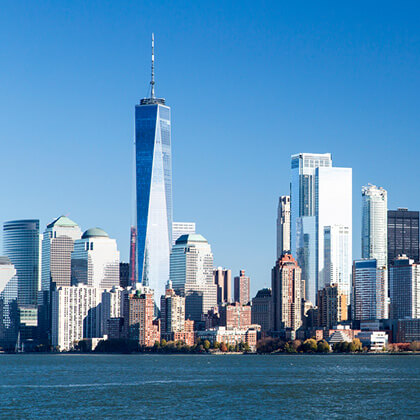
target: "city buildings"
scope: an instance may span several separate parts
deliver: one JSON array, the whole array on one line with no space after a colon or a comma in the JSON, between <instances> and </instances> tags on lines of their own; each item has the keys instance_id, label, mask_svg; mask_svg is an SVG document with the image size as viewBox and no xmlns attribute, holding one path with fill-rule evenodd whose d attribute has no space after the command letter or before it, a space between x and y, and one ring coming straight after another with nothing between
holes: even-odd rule
<instances>
[{"instance_id":1,"label":"city buildings","mask_svg":"<svg viewBox=\"0 0 420 420\"><path fill-rule=\"evenodd\" d=\"M100 337L105 335L110 336L111 325L115 323L115 322L119 323L122 318L123 308L122 309L124 288L115 286L111 289L102 291L101 298L101 324Z\"/></svg>"},{"instance_id":2,"label":"city buildings","mask_svg":"<svg viewBox=\"0 0 420 420\"><path fill-rule=\"evenodd\" d=\"M388 210L387 217L387 228L388 244L387 248L388 256L388 266L390 266L399 255L406 255L409 259L413 259L415 262L419 262L419 211L409 211L405 208L399 208L396 210Z\"/></svg>"},{"instance_id":3,"label":"city buildings","mask_svg":"<svg viewBox=\"0 0 420 420\"><path fill-rule=\"evenodd\" d=\"M102 289L110 289L115 286L119 286L120 280L120 256L115 239L111 239L105 231L99 228L91 228L84 232L81 239L75 241L74 250L71 257L72 277L72 284L76 284L80 283Z\"/></svg>"},{"instance_id":4,"label":"city buildings","mask_svg":"<svg viewBox=\"0 0 420 420\"><path fill-rule=\"evenodd\" d=\"M387 191L374 185L370 185L362 187L362 259L376 259L379 267L387 267Z\"/></svg>"},{"instance_id":5,"label":"city buildings","mask_svg":"<svg viewBox=\"0 0 420 420\"><path fill-rule=\"evenodd\" d=\"M261 325L261 332L267 332L271 330L272 308L273 305L271 289L267 288L258 291L256 295L252 300L251 313L251 323Z\"/></svg>"},{"instance_id":6,"label":"city buildings","mask_svg":"<svg viewBox=\"0 0 420 420\"><path fill-rule=\"evenodd\" d=\"M274 331L279 331L289 329L294 333L302 324L301 311L303 286L301 276L301 270L297 263L291 254L284 254L276 263L272 271L273 320L272 325Z\"/></svg>"},{"instance_id":7,"label":"city buildings","mask_svg":"<svg viewBox=\"0 0 420 420\"><path fill-rule=\"evenodd\" d=\"M131 281L130 280L130 267L129 263L120 262L119 267L119 283L120 287L124 288L132 285Z\"/></svg>"},{"instance_id":8,"label":"city buildings","mask_svg":"<svg viewBox=\"0 0 420 420\"><path fill-rule=\"evenodd\" d=\"M183 235L190 234L195 234L196 232L196 223L194 222L173 222L172 225L172 246L175 245L176 240L181 236Z\"/></svg>"},{"instance_id":9,"label":"city buildings","mask_svg":"<svg viewBox=\"0 0 420 420\"><path fill-rule=\"evenodd\" d=\"M39 220L31 219L26 220L18 220L5 222L3 226L3 245L4 255L8 257L16 269L18 278L18 303L24 305L36 305L40 276L40 256L41 258L40 247Z\"/></svg>"},{"instance_id":10,"label":"city buildings","mask_svg":"<svg viewBox=\"0 0 420 420\"><path fill-rule=\"evenodd\" d=\"M280 196L279 199L277 215L277 258L279 258L285 253L289 253L291 249L290 238L291 233L290 230L290 196Z\"/></svg>"},{"instance_id":11,"label":"city buildings","mask_svg":"<svg viewBox=\"0 0 420 420\"><path fill-rule=\"evenodd\" d=\"M137 277L139 282L154 289L157 299L165 293L165 285L169 278L169 259L172 242L172 222L173 218L172 197L172 170L171 147L171 108L165 104L165 99L155 97L154 64L154 48L152 39L152 72L150 97L141 100L135 108L136 189L137 227Z\"/></svg>"},{"instance_id":12,"label":"city buildings","mask_svg":"<svg viewBox=\"0 0 420 420\"><path fill-rule=\"evenodd\" d=\"M257 340L258 329L253 328L243 329L233 328L229 328L222 326L218 326L218 327L207 329L203 331L197 331L197 336L203 341L208 340L213 346L215 342L224 343L230 346L235 346L240 343L247 344L251 351L255 351Z\"/></svg>"},{"instance_id":13,"label":"city buildings","mask_svg":"<svg viewBox=\"0 0 420 420\"><path fill-rule=\"evenodd\" d=\"M371 259L367 260L357 260L353 262L353 287L352 320L369 320L384 319L388 318L388 298L387 270L384 266L379 266L376 259Z\"/></svg>"},{"instance_id":14,"label":"city buildings","mask_svg":"<svg viewBox=\"0 0 420 420\"><path fill-rule=\"evenodd\" d=\"M196 234L190 234L186 235L182 235L176 242L172 250L170 260L170 278L175 292L186 298L186 318L190 319L196 322L201 322L202 315L207 313L210 309L217 306L217 287L213 281L213 256L210 245L202 235Z\"/></svg>"},{"instance_id":15,"label":"city buildings","mask_svg":"<svg viewBox=\"0 0 420 420\"><path fill-rule=\"evenodd\" d=\"M405 255L403 255L396 258L390 266L389 271L389 281L390 299L391 303L390 308L390 318L394 319L415 318L420 318L420 264L414 263L414 260L410 259Z\"/></svg>"},{"instance_id":16,"label":"city buildings","mask_svg":"<svg viewBox=\"0 0 420 420\"><path fill-rule=\"evenodd\" d=\"M221 266L217 268L213 269L213 279L214 283L217 287L217 304L219 305L225 303L229 303L231 300L231 282L232 284L231 275L231 270L222 268Z\"/></svg>"},{"instance_id":17,"label":"city buildings","mask_svg":"<svg viewBox=\"0 0 420 420\"><path fill-rule=\"evenodd\" d=\"M236 328L241 329L250 327L252 323L251 318L251 305L243 305L238 302L233 303L221 305L219 306L220 322L220 326L224 326L228 328Z\"/></svg>"},{"instance_id":18,"label":"city buildings","mask_svg":"<svg viewBox=\"0 0 420 420\"><path fill-rule=\"evenodd\" d=\"M329 329L333 328L342 322L347 320L348 311L347 304L347 296L341 292L337 284L326 285L323 289L318 291L318 325Z\"/></svg>"},{"instance_id":19,"label":"city buildings","mask_svg":"<svg viewBox=\"0 0 420 420\"><path fill-rule=\"evenodd\" d=\"M240 270L239 276L235 276L234 281L234 301L240 303L244 306L250 302L250 278L245 275L245 270Z\"/></svg>"}]
</instances>

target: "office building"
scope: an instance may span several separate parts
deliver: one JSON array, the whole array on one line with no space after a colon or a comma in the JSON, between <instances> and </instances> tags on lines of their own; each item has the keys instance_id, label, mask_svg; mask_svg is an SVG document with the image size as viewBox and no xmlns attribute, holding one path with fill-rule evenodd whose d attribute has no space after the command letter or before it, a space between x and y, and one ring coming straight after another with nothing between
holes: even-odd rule
<instances>
[{"instance_id":1,"label":"office building","mask_svg":"<svg viewBox=\"0 0 420 420\"><path fill-rule=\"evenodd\" d=\"M331 285L337 285L340 290L340 292L345 294L349 305L351 293L351 268L352 264L351 257L352 253L350 248L351 240L351 236L349 227L340 225L324 226L324 287Z\"/></svg>"},{"instance_id":2,"label":"office building","mask_svg":"<svg viewBox=\"0 0 420 420\"><path fill-rule=\"evenodd\" d=\"M245 275L245 270L240 270L239 276L234 277L234 301L240 303L244 306L250 302L250 278Z\"/></svg>"},{"instance_id":3,"label":"office building","mask_svg":"<svg viewBox=\"0 0 420 420\"><path fill-rule=\"evenodd\" d=\"M125 288L129 286L131 286L130 277L130 267L129 263L120 262L119 269L119 274L120 278L119 283L120 287Z\"/></svg>"},{"instance_id":4,"label":"office building","mask_svg":"<svg viewBox=\"0 0 420 420\"><path fill-rule=\"evenodd\" d=\"M172 246L175 245L176 240L181 236L184 235L191 234L195 234L196 232L196 223L194 222L173 222L172 225Z\"/></svg>"},{"instance_id":5,"label":"office building","mask_svg":"<svg viewBox=\"0 0 420 420\"><path fill-rule=\"evenodd\" d=\"M272 271L272 286L273 308L273 317L272 326L274 331L279 331L289 329L294 333L302 324L301 310L302 300L302 288L301 270L297 263L291 254L285 254L277 261L275 266Z\"/></svg>"},{"instance_id":6,"label":"office building","mask_svg":"<svg viewBox=\"0 0 420 420\"><path fill-rule=\"evenodd\" d=\"M52 291L52 345L62 351L72 350L78 342L84 338L89 338L100 337L100 312L101 292L98 288L79 283L77 286L62 286Z\"/></svg>"},{"instance_id":7,"label":"office building","mask_svg":"<svg viewBox=\"0 0 420 420\"><path fill-rule=\"evenodd\" d=\"M376 259L378 267L387 267L387 191L374 185L370 185L362 187L362 259Z\"/></svg>"},{"instance_id":8,"label":"office building","mask_svg":"<svg viewBox=\"0 0 420 420\"><path fill-rule=\"evenodd\" d=\"M153 289L158 300L165 292L165 285L169 278L169 259L172 242L172 170L171 147L171 108L165 104L165 99L155 97L154 64L154 53L152 44L152 73L150 97L141 100L139 105L135 107L136 190L137 226L137 277L139 282Z\"/></svg>"},{"instance_id":9,"label":"office building","mask_svg":"<svg viewBox=\"0 0 420 420\"><path fill-rule=\"evenodd\" d=\"M213 281L213 256L210 245L202 235L196 234L189 234L187 235L182 235L176 242L172 250L170 260L170 277L173 286L173 290L178 294L186 298L186 318L199 322L201 321L201 315L206 313L212 308L217 306L217 287Z\"/></svg>"},{"instance_id":10,"label":"office building","mask_svg":"<svg viewBox=\"0 0 420 420\"><path fill-rule=\"evenodd\" d=\"M271 289L266 288L258 291L256 295L252 300L251 313L251 320L252 324L257 324L261 326L261 332L267 332L271 330L272 308L272 296Z\"/></svg>"},{"instance_id":11,"label":"office building","mask_svg":"<svg viewBox=\"0 0 420 420\"><path fill-rule=\"evenodd\" d=\"M222 268L221 266L217 268L213 269L213 279L214 283L217 287L217 303L218 305L231 302L231 282L232 284L231 275L231 270Z\"/></svg>"},{"instance_id":12,"label":"office building","mask_svg":"<svg viewBox=\"0 0 420 420\"><path fill-rule=\"evenodd\" d=\"M369 320L384 319L388 318L388 298L387 269L379 264L375 259L366 260L362 259L353 262L353 286L352 309L352 318L355 320Z\"/></svg>"},{"instance_id":13,"label":"office building","mask_svg":"<svg viewBox=\"0 0 420 420\"><path fill-rule=\"evenodd\" d=\"M280 196L279 199L277 215L277 258L279 258L285 253L290 253L291 249L290 240L290 196Z\"/></svg>"},{"instance_id":14,"label":"office building","mask_svg":"<svg viewBox=\"0 0 420 420\"><path fill-rule=\"evenodd\" d=\"M99 228L91 228L84 232L81 239L75 241L74 250L71 257L72 271L72 284L76 285L79 283L95 287L101 289L110 289L115 286L119 286L120 280L120 256L115 239L111 239L105 231Z\"/></svg>"},{"instance_id":15,"label":"office building","mask_svg":"<svg viewBox=\"0 0 420 420\"><path fill-rule=\"evenodd\" d=\"M330 329L334 328L342 322L347 320L348 309L347 306L347 296L339 288L337 284L326 285L322 290L318 290L318 326Z\"/></svg>"},{"instance_id":16,"label":"office building","mask_svg":"<svg viewBox=\"0 0 420 420\"><path fill-rule=\"evenodd\" d=\"M396 210L388 210L387 215L388 255L388 265L390 266L394 260L400 255L406 255L409 259L413 259L415 262L419 262L419 211L409 211L405 208L399 208Z\"/></svg>"},{"instance_id":17,"label":"office building","mask_svg":"<svg viewBox=\"0 0 420 420\"><path fill-rule=\"evenodd\" d=\"M18 303L21 305L33 305L37 304L37 296L39 288L40 276L40 245L39 220L34 220L18 220L5 222L3 228L3 247L5 256L9 257L17 272L18 280Z\"/></svg>"},{"instance_id":18,"label":"office building","mask_svg":"<svg viewBox=\"0 0 420 420\"><path fill-rule=\"evenodd\" d=\"M390 266L389 270L390 307L390 318L394 319L415 318L420 318L420 264L414 263L414 260L410 259L405 255L403 255L396 258Z\"/></svg>"},{"instance_id":19,"label":"office building","mask_svg":"<svg viewBox=\"0 0 420 420\"><path fill-rule=\"evenodd\" d=\"M185 324L185 297L177 295L172 288L171 282L169 282L164 296L161 297L161 330L162 334L167 333L176 332L180 332L184 330Z\"/></svg>"}]
</instances>

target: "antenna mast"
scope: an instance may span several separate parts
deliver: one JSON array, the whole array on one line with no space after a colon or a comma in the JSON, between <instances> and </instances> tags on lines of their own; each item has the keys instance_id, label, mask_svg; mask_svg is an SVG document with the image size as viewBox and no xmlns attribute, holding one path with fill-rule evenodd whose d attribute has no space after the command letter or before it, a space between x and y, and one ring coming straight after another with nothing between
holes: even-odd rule
<instances>
[{"instance_id":1,"label":"antenna mast","mask_svg":"<svg viewBox=\"0 0 420 420\"><path fill-rule=\"evenodd\" d=\"M150 81L151 89L151 98L154 99L155 97L155 92L154 87L155 83L154 76L154 33L152 33L152 50L151 73L151 83Z\"/></svg>"}]
</instances>

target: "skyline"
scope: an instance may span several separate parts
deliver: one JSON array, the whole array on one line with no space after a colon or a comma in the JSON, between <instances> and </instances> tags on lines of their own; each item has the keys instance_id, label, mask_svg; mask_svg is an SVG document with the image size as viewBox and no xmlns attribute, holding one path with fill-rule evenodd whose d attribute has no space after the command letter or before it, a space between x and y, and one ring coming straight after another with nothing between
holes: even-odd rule
<instances>
[{"instance_id":1,"label":"skyline","mask_svg":"<svg viewBox=\"0 0 420 420\"><path fill-rule=\"evenodd\" d=\"M131 188L134 134L133 106L148 93L150 69L150 33L154 31L156 39L156 95L165 97L173 109L174 221L196 222L198 233L208 239L215 257L215 265L231 268L234 275L244 268L251 278L252 294L270 284L270 272L276 253L276 216L278 197L289 193L290 155L297 153L331 153L336 166L353 168L353 260L361 256L361 188L369 182L388 190L388 208L407 207L411 210L420 209L420 199L410 193L417 181L415 153L394 153L404 137L406 147L415 146L420 123L415 119L419 101L415 94L420 82L420 76L414 72L419 60L415 53L419 40L419 29L414 26L419 11L412 11L407 21L401 9L395 11L384 38L379 32L387 25L361 14L359 26L344 20L335 40L329 37L338 24L329 22L337 11L315 13L311 6L301 22L280 20L280 34L271 33L281 12L293 19L295 8L275 9L273 19L258 11L248 28L244 24L249 15L238 13L228 31L228 17L241 10L226 5L226 21L219 22L205 41L203 50L198 49L204 33L200 25L205 17L207 31L221 12L217 5L207 13L192 5L188 17L175 34L170 11L153 10L144 26L135 21L142 8L124 3L125 7L107 5L95 11L96 4L75 7L72 17L52 6L48 15L32 19L38 10L28 3L28 14L2 21L0 33L6 39L0 76L8 82L0 101L2 136L8 154L22 158L4 160L1 170L4 191L8 199L1 212L1 222L26 218L40 218L40 232L55 218L67 213L84 230L98 225L117 240L123 261L128 261L130 227L132 207ZM113 33L108 29L114 11L120 19ZM162 31L156 29L159 12L163 21L172 23ZM323 13L326 25L325 33L315 19ZM58 65L51 74L45 71L50 64ZM18 18L22 34L12 27ZM47 39L52 30L57 31L57 39ZM391 9L386 7L379 14L382 19ZM54 188L63 184L69 186L63 192ZM257 105L262 93L266 107ZM241 37L236 37L235 28L240 25ZM29 70L24 71L23 63L31 63ZM72 36L79 36L76 49ZM267 23L263 30L257 28L262 22ZM350 24L354 32L344 33ZM403 159L401 163L395 162L395 155ZM337 137L348 143L340 146ZM373 13L373 5L364 10ZM83 33L88 41L81 43Z\"/></svg>"}]
</instances>

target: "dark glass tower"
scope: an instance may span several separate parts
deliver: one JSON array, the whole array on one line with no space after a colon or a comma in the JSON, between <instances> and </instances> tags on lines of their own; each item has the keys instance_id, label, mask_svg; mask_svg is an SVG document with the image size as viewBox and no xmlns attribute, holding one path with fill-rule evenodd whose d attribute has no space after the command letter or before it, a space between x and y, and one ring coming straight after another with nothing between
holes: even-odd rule
<instances>
[{"instance_id":1,"label":"dark glass tower","mask_svg":"<svg viewBox=\"0 0 420 420\"><path fill-rule=\"evenodd\" d=\"M409 211L404 208L399 208L396 210L388 210L388 265L391 265L393 261L398 255L403 254L417 262L419 261L419 211Z\"/></svg>"},{"instance_id":2,"label":"dark glass tower","mask_svg":"<svg viewBox=\"0 0 420 420\"><path fill-rule=\"evenodd\" d=\"M153 37L152 40L152 68L151 93L149 98L142 99L135 109L136 191L137 255L137 280L155 290L155 301L158 302L165 291L165 285L169 278L169 258L172 239L172 175L171 152L171 120L170 109L163 98L156 98L154 92L154 66Z\"/></svg>"}]
</instances>

